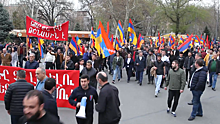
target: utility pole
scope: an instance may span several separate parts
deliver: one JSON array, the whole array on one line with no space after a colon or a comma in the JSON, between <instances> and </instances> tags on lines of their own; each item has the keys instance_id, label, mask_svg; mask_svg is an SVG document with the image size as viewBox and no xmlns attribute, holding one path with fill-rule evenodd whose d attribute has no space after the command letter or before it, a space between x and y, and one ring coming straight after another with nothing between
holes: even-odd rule
<instances>
[{"instance_id":1,"label":"utility pole","mask_svg":"<svg viewBox=\"0 0 220 124\"><path fill-rule=\"evenodd\" d=\"M217 40L218 36L218 32L219 20L219 0L218 0L217 7L217 13L216 26L216 32L215 37Z\"/></svg>"}]
</instances>

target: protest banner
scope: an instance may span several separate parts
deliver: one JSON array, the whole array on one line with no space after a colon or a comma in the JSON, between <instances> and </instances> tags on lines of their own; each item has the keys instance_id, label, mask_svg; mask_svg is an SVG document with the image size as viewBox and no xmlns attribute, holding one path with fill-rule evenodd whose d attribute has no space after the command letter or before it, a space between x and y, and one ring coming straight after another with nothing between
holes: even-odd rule
<instances>
[{"instance_id":1,"label":"protest banner","mask_svg":"<svg viewBox=\"0 0 220 124\"><path fill-rule=\"evenodd\" d=\"M32 36L44 39L60 41L67 41L68 39L68 31L69 21L66 22L62 24L54 26L49 26L42 24L27 16L26 17L26 34Z\"/></svg>"},{"instance_id":2,"label":"protest banner","mask_svg":"<svg viewBox=\"0 0 220 124\"><path fill-rule=\"evenodd\" d=\"M68 99L74 89L79 86L79 71L77 70L46 70L46 74L48 78L49 77L56 79L57 91L57 106L59 107L74 108L69 104ZM4 101L4 96L8 87L12 82L13 84L16 80L16 74L18 70L25 70L26 72L26 81L36 86L37 82L37 78L35 76L35 69L25 69L17 67L4 66L0 66L0 101Z\"/></svg>"}]
</instances>

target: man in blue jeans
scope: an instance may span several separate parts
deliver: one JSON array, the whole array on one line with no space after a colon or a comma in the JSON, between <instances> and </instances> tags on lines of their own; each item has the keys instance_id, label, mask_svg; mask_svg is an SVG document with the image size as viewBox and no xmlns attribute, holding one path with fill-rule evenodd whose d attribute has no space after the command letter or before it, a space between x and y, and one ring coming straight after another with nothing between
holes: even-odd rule
<instances>
[{"instance_id":1,"label":"man in blue jeans","mask_svg":"<svg viewBox=\"0 0 220 124\"><path fill-rule=\"evenodd\" d=\"M188 119L190 121L194 120L196 116L202 117L203 115L202 105L200 100L201 96L202 95L204 90L205 90L205 87L207 79L207 70L204 66L203 68L203 60L199 59L197 60L196 60L195 64L196 70L193 74L190 82L191 85L190 90L192 91L193 97L193 107L191 115Z\"/></svg>"},{"instance_id":2,"label":"man in blue jeans","mask_svg":"<svg viewBox=\"0 0 220 124\"><path fill-rule=\"evenodd\" d=\"M220 68L219 70L220 66L219 65L220 61L218 60L217 59L217 54L215 53L213 53L213 59L209 61L208 66L209 73L209 77L210 85L207 87L212 87L212 90L215 91L217 90L215 88L216 84L218 75L220 72ZM214 80L212 80L213 78L214 75Z\"/></svg>"},{"instance_id":3,"label":"man in blue jeans","mask_svg":"<svg viewBox=\"0 0 220 124\"><path fill-rule=\"evenodd\" d=\"M143 52L141 51L139 51L139 55L138 56L135 60L136 70L136 77L138 81L138 83L141 87L143 78L143 73L146 69L146 63L144 55L143 57Z\"/></svg>"}]
</instances>

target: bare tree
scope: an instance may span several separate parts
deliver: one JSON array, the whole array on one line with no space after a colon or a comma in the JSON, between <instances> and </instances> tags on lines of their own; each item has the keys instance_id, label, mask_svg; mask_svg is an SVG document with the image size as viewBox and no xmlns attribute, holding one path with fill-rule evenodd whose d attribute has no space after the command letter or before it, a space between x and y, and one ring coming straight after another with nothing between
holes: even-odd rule
<instances>
[{"instance_id":1,"label":"bare tree","mask_svg":"<svg viewBox=\"0 0 220 124\"><path fill-rule=\"evenodd\" d=\"M73 11L73 3L69 2L68 2L65 0L59 1L61 0L22 0L21 3L27 8L23 11L25 11L25 13L35 19L36 18L40 20L41 20L45 21L48 25L53 26L54 26L55 19L58 18L62 19L63 18L67 20L68 20L70 13L74 12ZM35 17L34 15L35 13Z\"/></svg>"}]
</instances>

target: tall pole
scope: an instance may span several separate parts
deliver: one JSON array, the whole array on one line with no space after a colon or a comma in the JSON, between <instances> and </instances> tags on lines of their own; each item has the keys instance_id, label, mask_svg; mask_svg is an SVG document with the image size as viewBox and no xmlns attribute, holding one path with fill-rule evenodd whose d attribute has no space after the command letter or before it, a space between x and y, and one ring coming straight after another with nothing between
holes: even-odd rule
<instances>
[{"instance_id":1,"label":"tall pole","mask_svg":"<svg viewBox=\"0 0 220 124\"><path fill-rule=\"evenodd\" d=\"M215 33L216 40L218 37L218 31L219 19L219 0L218 0L217 7L217 17L216 21L217 19L216 24L216 35Z\"/></svg>"}]
</instances>

